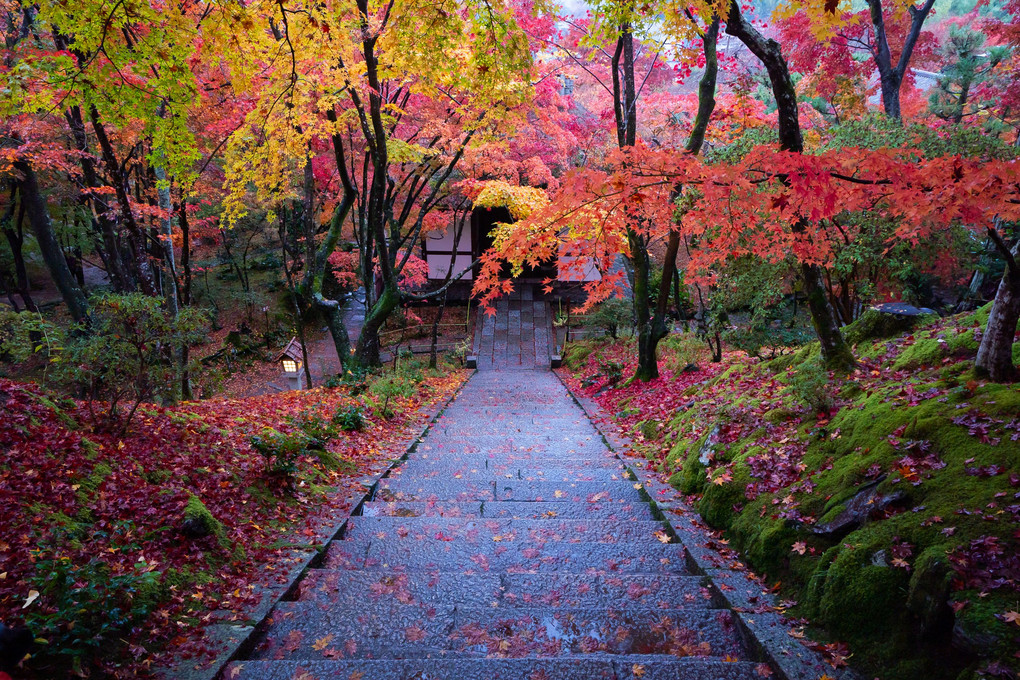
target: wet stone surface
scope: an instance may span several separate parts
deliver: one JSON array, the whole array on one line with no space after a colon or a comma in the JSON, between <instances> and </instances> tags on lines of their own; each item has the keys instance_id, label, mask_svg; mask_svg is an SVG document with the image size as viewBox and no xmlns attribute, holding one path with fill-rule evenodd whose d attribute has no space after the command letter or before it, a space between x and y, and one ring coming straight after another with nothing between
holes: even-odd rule
<instances>
[{"instance_id":1,"label":"wet stone surface","mask_svg":"<svg viewBox=\"0 0 1020 680\"><path fill-rule=\"evenodd\" d=\"M251 659L229 665L226 678L360 678L376 680L509 679L747 680L761 677L730 611L718 608L704 577L689 573L687 548L657 518L642 493L553 374L543 370L483 371L476 373L414 452L376 488L375 495L349 523L342 539L330 544L321 568L312 570L301 582L294 601L279 603ZM488 365L505 363L492 348Z\"/></svg>"}]
</instances>

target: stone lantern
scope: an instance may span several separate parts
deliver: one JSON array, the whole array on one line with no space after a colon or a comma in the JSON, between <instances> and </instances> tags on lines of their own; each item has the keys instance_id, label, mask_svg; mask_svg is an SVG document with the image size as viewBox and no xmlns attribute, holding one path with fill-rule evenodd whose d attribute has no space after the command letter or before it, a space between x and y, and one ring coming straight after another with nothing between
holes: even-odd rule
<instances>
[{"instance_id":1,"label":"stone lantern","mask_svg":"<svg viewBox=\"0 0 1020 680\"><path fill-rule=\"evenodd\" d=\"M278 357L278 361L281 363L284 377L287 378L289 385L292 390L300 390L304 388L303 356L300 344L296 338L292 338L291 340Z\"/></svg>"}]
</instances>

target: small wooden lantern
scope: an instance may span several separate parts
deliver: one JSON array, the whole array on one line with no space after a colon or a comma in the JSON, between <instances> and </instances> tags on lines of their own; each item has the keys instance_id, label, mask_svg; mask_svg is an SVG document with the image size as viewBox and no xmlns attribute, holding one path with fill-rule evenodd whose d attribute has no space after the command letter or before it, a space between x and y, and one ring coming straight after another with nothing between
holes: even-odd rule
<instances>
[{"instance_id":1,"label":"small wooden lantern","mask_svg":"<svg viewBox=\"0 0 1020 680\"><path fill-rule=\"evenodd\" d=\"M288 379L291 389L296 390L304 389L303 356L300 344L296 338L292 338L288 344L279 355L278 360L282 366L284 377Z\"/></svg>"}]
</instances>

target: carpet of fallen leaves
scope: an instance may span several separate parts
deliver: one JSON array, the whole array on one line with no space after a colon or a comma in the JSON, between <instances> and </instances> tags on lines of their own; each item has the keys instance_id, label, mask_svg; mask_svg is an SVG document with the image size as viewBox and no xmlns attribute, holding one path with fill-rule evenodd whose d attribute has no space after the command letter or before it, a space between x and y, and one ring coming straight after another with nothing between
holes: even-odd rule
<instances>
[{"instance_id":1,"label":"carpet of fallen leaves","mask_svg":"<svg viewBox=\"0 0 1020 680\"><path fill-rule=\"evenodd\" d=\"M0 379L0 572L0 622L17 626L28 608L52 607L45 597L31 591L28 582L41 558L65 558L75 565L100 560L112 575L131 573L140 562L161 575L206 573L211 579L193 579L186 589L167 583L169 595L141 625L125 633L127 659L104 653L100 673L134 678L166 660L165 653L200 657L202 624L239 617L259 598L259 586L279 578L288 545L306 545L345 516L365 474L383 469L390 459L401 455L408 438L425 422L427 410L450 396L466 377L460 371L425 378L414 398L399 400L390 419L374 414L361 397L352 397L345 386L246 398L192 402L166 408L144 404L124 437L91 429L83 404L46 395L36 385ZM292 416L316 411L328 419L339 407L362 406L368 415L362 431L344 432L325 444L334 464L324 465L320 457L309 453L299 459L297 481L284 484L267 472L265 461L248 441L268 426L284 433L293 430ZM194 494L224 528L224 536L188 537L182 529L184 507Z\"/></svg>"}]
</instances>

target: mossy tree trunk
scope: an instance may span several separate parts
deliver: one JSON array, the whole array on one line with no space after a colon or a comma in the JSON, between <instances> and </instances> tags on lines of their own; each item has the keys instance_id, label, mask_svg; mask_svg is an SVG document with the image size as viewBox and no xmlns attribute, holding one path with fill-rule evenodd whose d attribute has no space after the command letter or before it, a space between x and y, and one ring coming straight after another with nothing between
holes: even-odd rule
<instances>
[{"instance_id":1,"label":"mossy tree trunk","mask_svg":"<svg viewBox=\"0 0 1020 680\"><path fill-rule=\"evenodd\" d=\"M1001 279L978 351L975 363L978 372L997 382L1008 382L1017 379L1017 369L1013 363L1012 350L1018 322L1020 318L1020 266L1017 262L1017 258L1020 253L1020 240L1009 250L1001 237L994 229L989 229L990 235L997 248L1006 260L1006 268Z\"/></svg>"}]
</instances>

